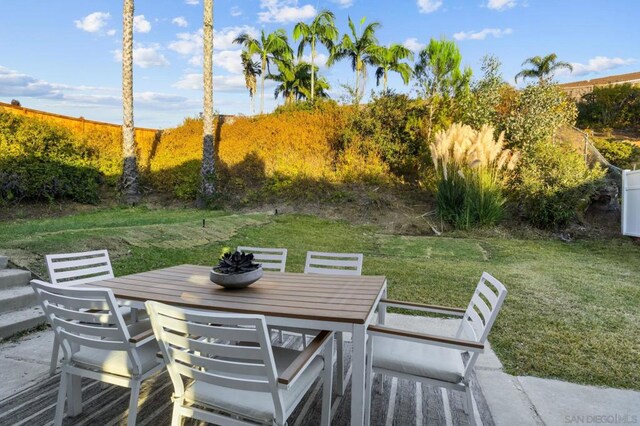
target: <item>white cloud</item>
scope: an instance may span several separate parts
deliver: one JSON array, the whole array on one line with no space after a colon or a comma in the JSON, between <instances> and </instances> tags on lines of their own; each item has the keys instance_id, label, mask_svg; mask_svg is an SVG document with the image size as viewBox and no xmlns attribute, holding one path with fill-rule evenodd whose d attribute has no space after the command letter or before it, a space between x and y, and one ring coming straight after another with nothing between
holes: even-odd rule
<instances>
[{"instance_id":1,"label":"white cloud","mask_svg":"<svg viewBox=\"0 0 640 426\"><path fill-rule=\"evenodd\" d=\"M426 45L422 43L419 42L417 38L409 38L404 41L403 46L410 50L414 52L417 52L423 49Z\"/></svg>"},{"instance_id":2,"label":"white cloud","mask_svg":"<svg viewBox=\"0 0 640 426\"><path fill-rule=\"evenodd\" d=\"M50 83L22 73L0 66L0 96L22 97L54 100L58 102L55 106L70 105L79 107L86 106L121 106L120 87L113 87L75 86L64 84ZM134 97L136 104L146 105L154 109L163 109L174 110L178 108L184 108L200 104L190 100L184 96L154 92L135 92Z\"/></svg>"},{"instance_id":3,"label":"white cloud","mask_svg":"<svg viewBox=\"0 0 640 426\"><path fill-rule=\"evenodd\" d=\"M422 13L426 14L434 12L439 9L442 5L442 1L440 0L417 0L417 4L419 9L419 12Z\"/></svg>"},{"instance_id":4,"label":"white cloud","mask_svg":"<svg viewBox=\"0 0 640 426\"><path fill-rule=\"evenodd\" d=\"M28 75L0 66L0 95L14 97L22 96L29 97L40 97L53 98L61 96L61 92L51 84Z\"/></svg>"},{"instance_id":5,"label":"white cloud","mask_svg":"<svg viewBox=\"0 0 640 426\"><path fill-rule=\"evenodd\" d=\"M243 11L237 6L235 6L231 8L230 12L231 16L235 17L239 16L243 14Z\"/></svg>"},{"instance_id":6,"label":"white cloud","mask_svg":"<svg viewBox=\"0 0 640 426\"><path fill-rule=\"evenodd\" d=\"M343 8L347 8L352 6L355 0L331 0L332 2L336 4L340 7Z\"/></svg>"},{"instance_id":7,"label":"white cloud","mask_svg":"<svg viewBox=\"0 0 640 426\"><path fill-rule=\"evenodd\" d=\"M77 28L90 33L96 33L101 31L107 24L107 22L110 18L110 14L106 12L95 12L86 16L79 20L74 21L75 25Z\"/></svg>"},{"instance_id":8,"label":"white cloud","mask_svg":"<svg viewBox=\"0 0 640 426\"><path fill-rule=\"evenodd\" d=\"M171 22L179 27L186 27L188 26L188 22L185 17L181 16L173 18Z\"/></svg>"},{"instance_id":9,"label":"white cloud","mask_svg":"<svg viewBox=\"0 0 640 426\"><path fill-rule=\"evenodd\" d=\"M487 7L490 9L502 11L507 9L512 8L516 5L516 0L488 0Z\"/></svg>"},{"instance_id":10,"label":"white cloud","mask_svg":"<svg viewBox=\"0 0 640 426\"><path fill-rule=\"evenodd\" d=\"M106 30L106 34L109 36L114 36L116 34L116 30L115 29L111 29L107 31Z\"/></svg>"},{"instance_id":11,"label":"white cloud","mask_svg":"<svg viewBox=\"0 0 640 426\"><path fill-rule=\"evenodd\" d=\"M159 67L168 66L169 62L164 55L160 52L161 48L159 44L153 44L143 45L145 44L135 44L133 51L133 56L134 64L142 68ZM114 59L117 61L122 61L122 50L114 50Z\"/></svg>"},{"instance_id":12,"label":"white cloud","mask_svg":"<svg viewBox=\"0 0 640 426\"><path fill-rule=\"evenodd\" d=\"M302 21L313 17L317 15L317 10L311 5L298 6L298 0L261 0L259 8L267 10L258 13L259 22L266 23L285 23Z\"/></svg>"},{"instance_id":13,"label":"white cloud","mask_svg":"<svg viewBox=\"0 0 640 426\"><path fill-rule=\"evenodd\" d=\"M490 28L486 28L480 31L458 32L453 35L454 39L461 41L466 40L483 40L490 36L497 38L500 38L513 32L511 28L502 29Z\"/></svg>"},{"instance_id":14,"label":"white cloud","mask_svg":"<svg viewBox=\"0 0 640 426\"><path fill-rule=\"evenodd\" d=\"M151 23L147 20L146 20L144 15L137 15L139 16L135 16L133 21L134 31L140 33L147 33L151 31Z\"/></svg>"},{"instance_id":15,"label":"white cloud","mask_svg":"<svg viewBox=\"0 0 640 426\"><path fill-rule=\"evenodd\" d=\"M596 56L596 57L589 59L587 63L585 64L575 62L570 64L574 67L572 73L567 70L562 70L557 74L567 74L571 73L571 75L578 76L605 71L634 63L635 59L631 58L625 59L618 57L611 58L604 56Z\"/></svg>"},{"instance_id":16,"label":"white cloud","mask_svg":"<svg viewBox=\"0 0 640 426\"><path fill-rule=\"evenodd\" d=\"M185 4L190 5L197 5L199 4L199 0L185 0Z\"/></svg>"},{"instance_id":17,"label":"white cloud","mask_svg":"<svg viewBox=\"0 0 640 426\"><path fill-rule=\"evenodd\" d=\"M226 50L236 47L240 46L235 44L234 45L233 40L243 33L247 33L255 38L259 35L259 31L254 27L245 25L241 26L227 27L223 28L219 31L214 30L214 49Z\"/></svg>"},{"instance_id":18,"label":"white cloud","mask_svg":"<svg viewBox=\"0 0 640 426\"><path fill-rule=\"evenodd\" d=\"M316 66L320 68L326 68L326 63L328 59L328 56L322 53L317 53L315 59L315 66ZM302 60L302 61L306 62L311 63L311 55L309 54L307 55L303 55Z\"/></svg>"},{"instance_id":19,"label":"white cloud","mask_svg":"<svg viewBox=\"0 0 640 426\"><path fill-rule=\"evenodd\" d=\"M188 63L193 66L202 66L203 31L200 29L193 32L181 33L177 33L177 39L168 44L168 48L178 53L183 56L189 56ZM237 49L239 46L233 43L233 40L241 34L245 32L256 38L259 32L256 28L249 26L237 26L235 27L226 27L218 31L214 29L214 49L222 51Z\"/></svg>"},{"instance_id":20,"label":"white cloud","mask_svg":"<svg viewBox=\"0 0 640 426\"><path fill-rule=\"evenodd\" d=\"M214 92L240 92L245 90L245 78L240 74L237 75L229 76L214 75L213 80ZM180 80L173 85L173 87L184 90L203 90L203 75L200 73L189 73L182 76Z\"/></svg>"}]
</instances>

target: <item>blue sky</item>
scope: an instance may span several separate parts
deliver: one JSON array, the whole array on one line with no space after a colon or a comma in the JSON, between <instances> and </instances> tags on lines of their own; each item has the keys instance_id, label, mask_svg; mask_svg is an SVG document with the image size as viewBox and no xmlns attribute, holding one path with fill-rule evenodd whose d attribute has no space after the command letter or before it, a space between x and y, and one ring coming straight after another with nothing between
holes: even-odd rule
<instances>
[{"instance_id":1,"label":"blue sky","mask_svg":"<svg viewBox=\"0 0 640 426\"><path fill-rule=\"evenodd\" d=\"M249 98L240 69L239 48L230 42L239 32L257 33L262 28L269 31L284 27L290 35L295 22L308 21L321 9L329 8L335 11L340 32L346 31L348 15L357 21L362 17L383 24L378 36L380 43L403 43L416 51L433 37L456 38L466 64L478 75L481 58L487 54L494 54L503 62L503 77L511 82L526 57L556 52L560 59L574 64L574 73L559 75L558 81L571 81L640 70L640 0L228 0L215 0L214 102L217 110L225 114L249 113ZM64 114L117 123L121 122L121 64L118 57L122 36L121 1L107 0L1 0L0 5L0 101L20 100L23 106ZM202 0L136 0L135 64L134 79L136 126L170 128L201 111L201 40ZM328 69L322 65L320 72L330 80L332 97L340 98L340 84L353 82L353 75L346 61ZM273 100L273 85L268 83L265 96L267 109L272 110L280 101ZM390 76L390 86L399 91L412 91L412 86L403 86L398 76ZM376 89L374 72L370 69L367 90Z\"/></svg>"}]
</instances>

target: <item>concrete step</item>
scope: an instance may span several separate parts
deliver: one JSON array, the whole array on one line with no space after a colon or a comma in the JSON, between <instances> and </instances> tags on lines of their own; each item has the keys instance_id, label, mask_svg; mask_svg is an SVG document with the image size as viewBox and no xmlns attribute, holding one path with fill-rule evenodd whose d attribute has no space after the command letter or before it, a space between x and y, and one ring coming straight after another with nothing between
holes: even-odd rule
<instances>
[{"instance_id":1,"label":"concrete step","mask_svg":"<svg viewBox=\"0 0 640 426\"><path fill-rule=\"evenodd\" d=\"M29 282L31 278L31 273L28 271L17 269L0 269L0 291L8 288L20 286L20 287L29 286Z\"/></svg>"},{"instance_id":2,"label":"concrete step","mask_svg":"<svg viewBox=\"0 0 640 426\"><path fill-rule=\"evenodd\" d=\"M18 287L13 287L6 289L0 290L0 314L32 306L38 305L36 295L31 287L32 286L22 286Z\"/></svg>"},{"instance_id":3,"label":"concrete step","mask_svg":"<svg viewBox=\"0 0 640 426\"><path fill-rule=\"evenodd\" d=\"M46 323L46 318L41 308L37 306L33 306L0 314L0 339L3 339L26 330L33 328Z\"/></svg>"},{"instance_id":4,"label":"concrete step","mask_svg":"<svg viewBox=\"0 0 640 426\"><path fill-rule=\"evenodd\" d=\"M8 258L9 257L0 255L0 270L5 269L7 266L8 262Z\"/></svg>"}]
</instances>

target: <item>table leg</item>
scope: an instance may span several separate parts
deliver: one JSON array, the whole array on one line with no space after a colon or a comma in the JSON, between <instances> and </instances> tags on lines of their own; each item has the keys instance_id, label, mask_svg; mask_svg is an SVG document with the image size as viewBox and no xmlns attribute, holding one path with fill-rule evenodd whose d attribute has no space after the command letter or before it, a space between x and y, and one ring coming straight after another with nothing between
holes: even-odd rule
<instances>
[{"instance_id":1,"label":"table leg","mask_svg":"<svg viewBox=\"0 0 640 426\"><path fill-rule=\"evenodd\" d=\"M351 425L364 425L365 395L365 371L366 349L366 326L364 325L354 325L352 338L353 342L352 365L352 387L351 410Z\"/></svg>"}]
</instances>

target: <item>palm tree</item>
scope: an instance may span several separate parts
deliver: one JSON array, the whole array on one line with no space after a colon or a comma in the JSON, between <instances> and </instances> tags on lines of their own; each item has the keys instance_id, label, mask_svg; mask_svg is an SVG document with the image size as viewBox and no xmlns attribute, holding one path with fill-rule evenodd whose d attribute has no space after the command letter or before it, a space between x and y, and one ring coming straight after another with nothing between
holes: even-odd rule
<instances>
[{"instance_id":1,"label":"palm tree","mask_svg":"<svg viewBox=\"0 0 640 426\"><path fill-rule=\"evenodd\" d=\"M570 63L559 61L557 61L557 56L554 52L543 57L537 56L529 58L522 63L522 67L528 64L532 65L532 68L524 69L515 75L515 81L517 84L518 78L538 78L540 82L542 82L553 75L555 71L562 69L567 69L573 72L573 68Z\"/></svg>"},{"instance_id":2,"label":"palm tree","mask_svg":"<svg viewBox=\"0 0 640 426\"><path fill-rule=\"evenodd\" d=\"M387 92L388 75L389 71L397 72L402 78L405 85L409 83L412 73L412 68L407 62L400 62L404 59L408 59L413 60L414 55L412 51L401 45L397 44L392 44L388 47L382 46L377 46L373 51L374 60L378 67L376 71L376 80L378 87L380 84L380 80L383 79L383 92Z\"/></svg>"},{"instance_id":3,"label":"palm tree","mask_svg":"<svg viewBox=\"0 0 640 426\"><path fill-rule=\"evenodd\" d=\"M352 37L347 34L344 35L339 45L334 48L328 60L328 65L332 65L336 62L346 58L350 58L352 68L355 73L355 83L356 103L358 103L363 94L366 81L366 66L375 64L373 53L378 42L375 33L382 25L377 22L373 22L364 27L360 35L357 34L355 25L349 16L348 22ZM364 25L366 18L362 18L360 22L360 28Z\"/></svg>"},{"instance_id":4,"label":"palm tree","mask_svg":"<svg viewBox=\"0 0 640 426\"><path fill-rule=\"evenodd\" d=\"M243 72L245 79L245 85L249 91L250 97L250 106L252 115L255 114L255 94L257 90L257 76L261 74L260 64L252 59L252 55L246 50L241 53L241 59L243 68Z\"/></svg>"},{"instance_id":5,"label":"palm tree","mask_svg":"<svg viewBox=\"0 0 640 426\"><path fill-rule=\"evenodd\" d=\"M298 49L298 60L303 56L305 46L309 44L311 48L311 101L314 101L315 85L315 68L316 46L319 41L322 44L330 51L333 49L334 43L337 39L339 34L335 24L335 15L330 11L325 9L316 16L310 25L300 22L294 27L293 34L294 40L301 39Z\"/></svg>"},{"instance_id":6,"label":"palm tree","mask_svg":"<svg viewBox=\"0 0 640 426\"><path fill-rule=\"evenodd\" d=\"M124 0L123 15L123 36L122 71L123 123L122 128L123 142L123 169L121 181L121 185L123 200L128 204L132 204L138 202L140 198L139 185L139 174L137 164L135 134L133 110L133 30L134 8L134 0Z\"/></svg>"},{"instance_id":7,"label":"palm tree","mask_svg":"<svg viewBox=\"0 0 640 426\"><path fill-rule=\"evenodd\" d=\"M297 62L291 59L275 59L274 61L278 68L280 74L270 74L266 77L279 83L274 92L275 98L282 95L286 106L297 100L307 100L312 99L312 89L315 96L324 98L328 97L326 90L330 89L326 79L319 77L311 90L311 78L313 66L306 62L299 61Z\"/></svg>"},{"instance_id":8,"label":"palm tree","mask_svg":"<svg viewBox=\"0 0 640 426\"><path fill-rule=\"evenodd\" d=\"M266 34L262 29L260 39L257 40L247 33L243 33L234 40L234 43L244 45L246 50L252 55L257 53L261 59L260 69L262 70L261 77L261 103L260 114L264 113L264 86L266 74L265 70L269 71L269 65L274 58L283 58L292 57L293 53L288 41L287 35L283 29L279 29L272 33Z\"/></svg>"},{"instance_id":9,"label":"palm tree","mask_svg":"<svg viewBox=\"0 0 640 426\"><path fill-rule=\"evenodd\" d=\"M203 153L201 171L201 183L199 204L203 207L210 201L215 192L214 126L213 83L213 0L204 0L203 33L203 84L204 88L203 133Z\"/></svg>"}]
</instances>

